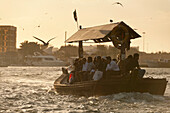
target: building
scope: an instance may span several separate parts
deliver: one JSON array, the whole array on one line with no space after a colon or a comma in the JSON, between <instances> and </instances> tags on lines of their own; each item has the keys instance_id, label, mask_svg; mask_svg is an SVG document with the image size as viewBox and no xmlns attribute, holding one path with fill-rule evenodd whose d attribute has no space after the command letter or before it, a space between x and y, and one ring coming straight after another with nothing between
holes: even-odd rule
<instances>
[{"instance_id":1,"label":"building","mask_svg":"<svg viewBox=\"0 0 170 113\"><path fill-rule=\"evenodd\" d=\"M0 53L3 52L15 52L16 50L16 27L12 26L3 25L5 26L0 26Z\"/></svg>"},{"instance_id":2,"label":"building","mask_svg":"<svg viewBox=\"0 0 170 113\"><path fill-rule=\"evenodd\" d=\"M1 25L0 28L0 66L4 66L9 65L16 63L17 63L17 60L18 56L17 58L16 43L16 32L17 28L13 26L7 25Z\"/></svg>"}]
</instances>

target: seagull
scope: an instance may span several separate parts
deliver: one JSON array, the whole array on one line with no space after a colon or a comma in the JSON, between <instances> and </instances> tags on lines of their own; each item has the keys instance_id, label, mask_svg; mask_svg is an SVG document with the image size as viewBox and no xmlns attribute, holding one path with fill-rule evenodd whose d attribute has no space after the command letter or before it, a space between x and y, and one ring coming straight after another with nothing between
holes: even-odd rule
<instances>
[{"instance_id":1,"label":"seagull","mask_svg":"<svg viewBox=\"0 0 170 113\"><path fill-rule=\"evenodd\" d=\"M42 26L38 25L33 28L40 28Z\"/></svg>"},{"instance_id":2,"label":"seagull","mask_svg":"<svg viewBox=\"0 0 170 113\"><path fill-rule=\"evenodd\" d=\"M123 7L122 3L118 2L116 2L111 5L113 5L117 4L122 6Z\"/></svg>"},{"instance_id":3,"label":"seagull","mask_svg":"<svg viewBox=\"0 0 170 113\"><path fill-rule=\"evenodd\" d=\"M110 20L111 24L113 21L111 18Z\"/></svg>"},{"instance_id":4,"label":"seagull","mask_svg":"<svg viewBox=\"0 0 170 113\"><path fill-rule=\"evenodd\" d=\"M33 35L34 38L42 42L43 42L44 46L48 46L50 41L56 38L57 37L52 38L46 42L34 36Z\"/></svg>"}]
</instances>

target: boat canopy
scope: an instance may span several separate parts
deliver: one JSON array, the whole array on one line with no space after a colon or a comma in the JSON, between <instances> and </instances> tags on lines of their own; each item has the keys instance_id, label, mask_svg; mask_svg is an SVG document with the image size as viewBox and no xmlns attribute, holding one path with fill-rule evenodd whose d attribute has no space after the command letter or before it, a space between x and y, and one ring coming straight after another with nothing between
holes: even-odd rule
<instances>
[{"instance_id":1,"label":"boat canopy","mask_svg":"<svg viewBox=\"0 0 170 113\"><path fill-rule=\"evenodd\" d=\"M69 43L82 41L93 40L95 43L108 42L112 41L110 37L113 37L110 35L115 35L111 32L114 30L118 29L120 25L124 27L128 30L129 34L129 39L134 39L140 37L142 37L137 33L130 27L122 21L120 22L114 23L102 25L93 27L85 28L79 30L75 33L68 39L67 38L66 43Z\"/></svg>"}]
</instances>

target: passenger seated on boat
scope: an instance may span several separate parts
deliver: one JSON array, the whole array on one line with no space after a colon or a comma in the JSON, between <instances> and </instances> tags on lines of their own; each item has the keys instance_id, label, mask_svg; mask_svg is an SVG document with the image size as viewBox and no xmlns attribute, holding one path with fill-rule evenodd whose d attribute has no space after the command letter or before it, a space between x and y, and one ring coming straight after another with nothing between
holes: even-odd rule
<instances>
[{"instance_id":1,"label":"passenger seated on boat","mask_svg":"<svg viewBox=\"0 0 170 113\"><path fill-rule=\"evenodd\" d=\"M85 77L86 78L85 74L87 70L88 63L86 62L86 58L83 58L80 63L81 63L82 67L81 71L78 73L79 78L80 76L80 81L84 81Z\"/></svg>"},{"instance_id":2,"label":"passenger seated on boat","mask_svg":"<svg viewBox=\"0 0 170 113\"><path fill-rule=\"evenodd\" d=\"M114 58L113 61L117 62L116 63L117 65L118 61L118 60Z\"/></svg>"},{"instance_id":3,"label":"passenger seated on boat","mask_svg":"<svg viewBox=\"0 0 170 113\"><path fill-rule=\"evenodd\" d=\"M63 74L68 74L68 70L67 69L62 67L62 70Z\"/></svg>"},{"instance_id":4,"label":"passenger seated on boat","mask_svg":"<svg viewBox=\"0 0 170 113\"><path fill-rule=\"evenodd\" d=\"M66 70L68 71L69 68L71 70L69 74L67 71L68 74L68 77L67 82L69 83L73 83L74 80L75 82L75 74L77 69L78 61L80 59L75 59L72 66L71 64ZM63 73L65 73L67 72L62 68Z\"/></svg>"},{"instance_id":5,"label":"passenger seated on boat","mask_svg":"<svg viewBox=\"0 0 170 113\"><path fill-rule=\"evenodd\" d=\"M124 75L128 75L131 71L133 71L132 61L133 63L133 57L134 56L130 55L124 60L125 66L125 70Z\"/></svg>"},{"instance_id":6,"label":"passenger seated on boat","mask_svg":"<svg viewBox=\"0 0 170 113\"><path fill-rule=\"evenodd\" d=\"M116 63L116 62L110 59L112 58L109 56L107 57L107 61L106 74L106 79L108 75L114 75L112 74L116 75L114 74L119 75L121 74L119 73L120 71L119 67Z\"/></svg>"},{"instance_id":7,"label":"passenger seated on boat","mask_svg":"<svg viewBox=\"0 0 170 113\"><path fill-rule=\"evenodd\" d=\"M94 65L96 65L97 56L95 56L93 62Z\"/></svg>"},{"instance_id":8,"label":"passenger seated on boat","mask_svg":"<svg viewBox=\"0 0 170 113\"><path fill-rule=\"evenodd\" d=\"M87 74L86 72L87 76L86 80L91 80L94 73L95 67L95 66L92 60L92 57L88 57L87 66ZM85 74L85 76L86 76L86 75Z\"/></svg>"},{"instance_id":9,"label":"passenger seated on boat","mask_svg":"<svg viewBox=\"0 0 170 113\"><path fill-rule=\"evenodd\" d=\"M109 55L107 58L107 64L106 71L120 71L119 67L116 63L115 61L111 60L111 57Z\"/></svg>"},{"instance_id":10,"label":"passenger seated on boat","mask_svg":"<svg viewBox=\"0 0 170 113\"><path fill-rule=\"evenodd\" d=\"M80 65L80 60L82 60L78 58L74 60L76 61L74 63L75 69L75 71L80 71L82 69L78 66Z\"/></svg>"},{"instance_id":11,"label":"passenger seated on boat","mask_svg":"<svg viewBox=\"0 0 170 113\"><path fill-rule=\"evenodd\" d=\"M73 76L74 82L79 81L80 81L80 77L78 75L80 74L77 74L81 71L82 67L81 63L81 59L77 58L77 60L76 58L73 64L73 70L69 73L73 73Z\"/></svg>"},{"instance_id":12,"label":"passenger seated on boat","mask_svg":"<svg viewBox=\"0 0 170 113\"><path fill-rule=\"evenodd\" d=\"M126 74L126 61L125 60L121 60L118 64L122 77L123 76L127 75Z\"/></svg>"},{"instance_id":13,"label":"passenger seated on boat","mask_svg":"<svg viewBox=\"0 0 170 113\"><path fill-rule=\"evenodd\" d=\"M102 60L102 67L103 77L101 78L105 78L105 74L107 65L107 60L106 56L103 56L101 60Z\"/></svg>"},{"instance_id":14,"label":"passenger seated on boat","mask_svg":"<svg viewBox=\"0 0 170 113\"><path fill-rule=\"evenodd\" d=\"M102 71L103 67L103 63L101 57L102 56L97 56L96 59L96 61L94 65L95 65L95 69L98 70Z\"/></svg>"},{"instance_id":15,"label":"passenger seated on boat","mask_svg":"<svg viewBox=\"0 0 170 113\"><path fill-rule=\"evenodd\" d=\"M138 75L137 73L138 77L143 78L144 74L145 74L145 70L140 68L138 60L139 60L139 54L137 53L136 52L133 56L133 57L131 64L131 68L134 70L132 71L136 70L135 71L137 70L138 72Z\"/></svg>"},{"instance_id":16,"label":"passenger seated on boat","mask_svg":"<svg viewBox=\"0 0 170 113\"><path fill-rule=\"evenodd\" d=\"M120 55L119 53L117 56L118 62L117 60L117 65L118 65L122 75L123 74L125 73L125 60L121 60Z\"/></svg>"},{"instance_id":17,"label":"passenger seated on boat","mask_svg":"<svg viewBox=\"0 0 170 113\"><path fill-rule=\"evenodd\" d=\"M77 58L76 60L75 58L75 62L74 60L72 71L69 73L74 73L72 74L73 76L73 80L74 82L78 82L81 81L81 77L80 74L82 71L83 63L81 62L83 62L81 58ZM68 78L69 78L69 77L68 76Z\"/></svg>"},{"instance_id":18,"label":"passenger seated on boat","mask_svg":"<svg viewBox=\"0 0 170 113\"><path fill-rule=\"evenodd\" d=\"M103 67L102 71L105 72L106 71L107 63L107 59L104 55L102 58L102 62L103 66L101 67Z\"/></svg>"},{"instance_id":19,"label":"passenger seated on boat","mask_svg":"<svg viewBox=\"0 0 170 113\"><path fill-rule=\"evenodd\" d=\"M101 79L103 75L103 63L101 59L101 56L97 56L96 58L95 67L95 72L93 76L93 80L96 80L94 81Z\"/></svg>"},{"instance_id":20,"label":"passenger seated on boat","mask_svg":"<svg viewBox=\"0 0 170 113\"><path fill-rule=\"evenodd\" d=\"M94 70L95 66L93 62L92 61L92 57L88 57L87 64L87 71L89 71L90 72L93 68Z\"/></svg>"},{"instance_id":21,"label":"passenger seated on boat","mask_svg":"<svg viewBox=\"0 0 170 113\"><path fill-rule=\"evenodd\" d=\"M87 58L83 58L81 62L82 62L82 71L87 71L88 62L87 64L86 59Z\"/></svg>"},{"instance_id":22,"label":"passenger seated on boat","mask_svg":"<svg viewBox=\"0 0 170 113\"><path fill-rule=\"evenodd\" d=\"M81 73L81 81L86 81L86 80L90 80L90 78L92 78L92 75L93 75L93 71L92 71L92 68L94 71L95 67L92 61L92 57L88 57L88 60L85 62L85 60L83 61L82 73ZM84 59L84 58L83 59Z\"/></svg>"}]
</instances>

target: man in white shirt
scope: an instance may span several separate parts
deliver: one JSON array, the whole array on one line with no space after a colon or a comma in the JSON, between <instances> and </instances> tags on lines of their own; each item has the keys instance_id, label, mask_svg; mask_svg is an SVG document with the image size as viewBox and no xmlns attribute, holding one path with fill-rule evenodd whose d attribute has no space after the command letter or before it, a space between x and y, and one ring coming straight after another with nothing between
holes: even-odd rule
<instances>
[{"instance_id":1,"label":"man in white shirt","mask_svg":"<svg viewBox=\"0 0 170 113\"><path fill-rule=\"evenodd\" d=\"M107 59L108 65L107 63L106 71L120 71L119 67L116 63L115 61L112 61L110 56L108 56Z\"/></svg>"},{"instance_id":2,"label":"man in white shirt","mask_svg":"<svg viewBox=\"0 0 170 113\"><path fill-rule=\"evenodd\" d=\"M82 68L80 72L79 73L80 81L84 81L84 75L87 71L87 67L88 63L86 62L86 58L83 58L81 61L81 67L82 65L81 69Z\"/></svg>"},{"instance_id":3,"label":"man in white shirt","mask_svg":"<svg viewBox=\"0 0 170 113\"><path fill-rule=\"evenodd\" d=\"M87 66L87 71L91 72L90 71L95 68L95 66L92 61L92 57L88 57Z\"/></svg>"},{"instance_id":4,"label":"man in white shirt","mask_svg":"<svg viewBox=\"0 0 170 113\"><path fill-rule=\"evenodd\" d=\"M82 71L87 71L88 66L88 62L87 61L83 59L84 61L83 62Z\"/></svg>"},{"instance_id":5,"label":"man in white shirt","mask_svg":"<svg viewBox=\"0 0 170 113\"><path fill-rule=\"evenodd\" d=\"M95 67L92 61L92 57L88 57L88 60L85 62L83 62L82 73L83 71L82 76L82 80L89 80L93 77L91 77L91 73L90 73L92 69L96 68Z\"/></svg>"},{"instance_id":6,"label":"man in white shirt","mask_svg":"<svg viewBox=\"0 0 170 113\"><path fill-rule=\"evenodd\" d=\"M88 71L89 72L93 69L94 69L95 66L94 65L92 61L92 57L88 57L88 58L87 62L84 57L83 60L82 72L83 71Z\"/></svg>"}]
</instances>

